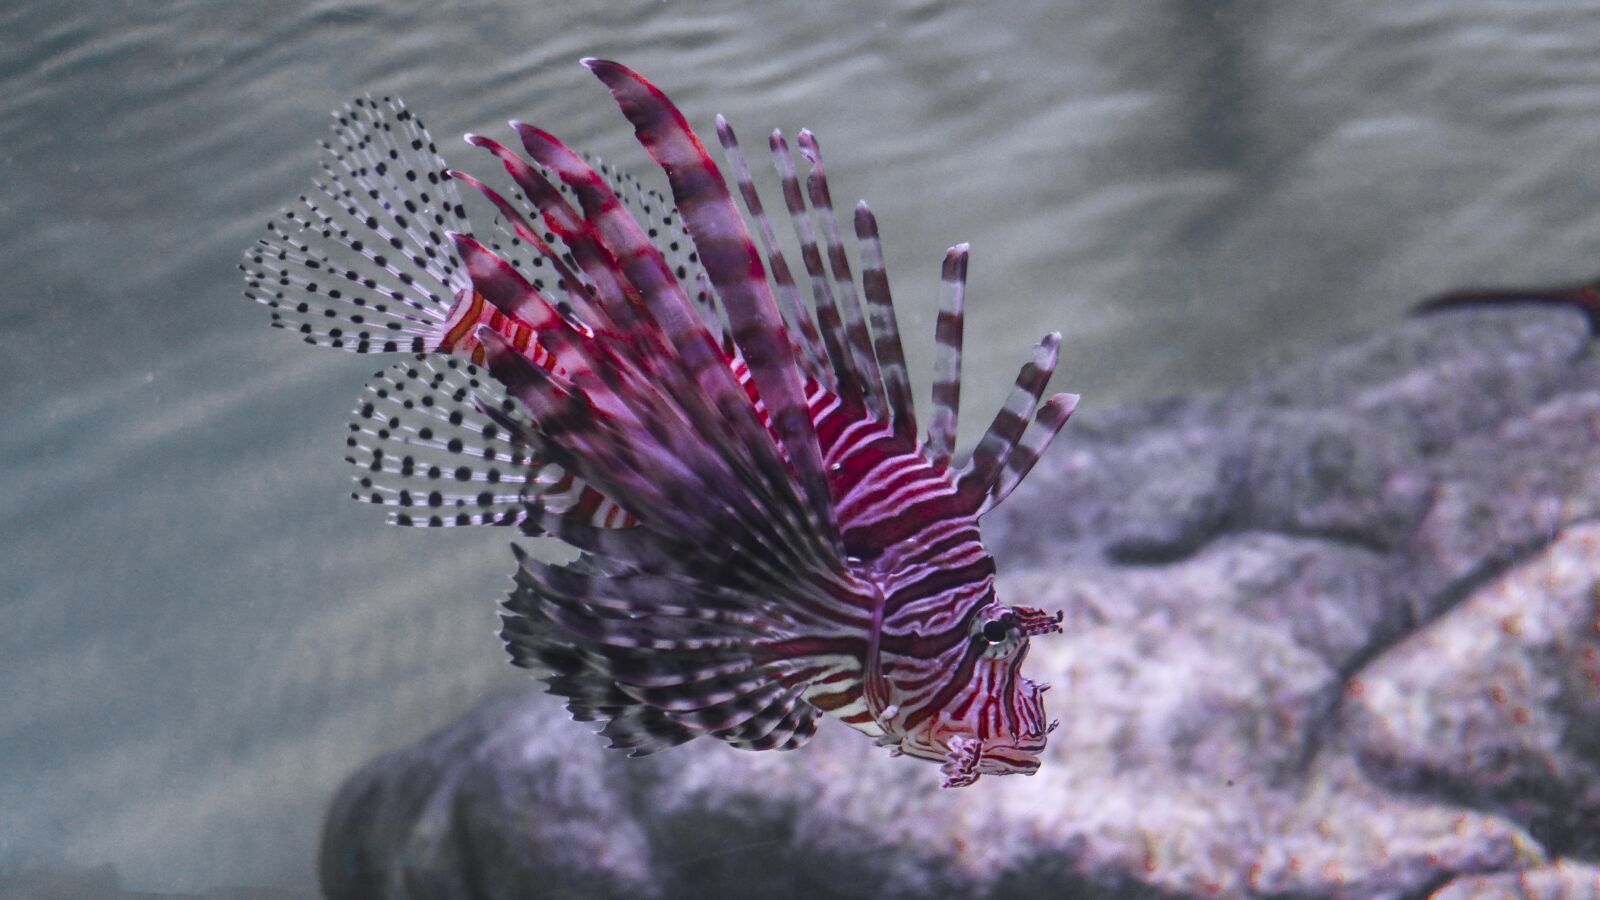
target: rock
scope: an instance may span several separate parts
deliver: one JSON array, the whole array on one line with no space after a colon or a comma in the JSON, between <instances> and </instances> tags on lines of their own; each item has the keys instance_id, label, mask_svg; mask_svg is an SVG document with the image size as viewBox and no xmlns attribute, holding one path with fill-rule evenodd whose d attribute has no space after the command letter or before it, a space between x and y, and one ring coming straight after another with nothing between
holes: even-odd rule
<instances>
[{"instance_id":1,"label":"rock","mask_svg":"<svg viewBox=\"0 0 1600 900\"><path fill-rule=\"evenodd\" d=\"M1400 789L1447 798L1463 798L1526 823L1545 843L1585 857L1600 857L1600 580L1600 523L1573 527L1538 554L1461 602L1429 627L1410 636L1361 674L1357 701L1347 705L1345 731L1362 762L1381 780Z\"/></svg>"},{"instance_id":2,"label":"rock","mask_svg":"<svg viewBox=\"0 0 1600 900\"><path fill-rule=\"evenodd\" d=\"M1600 868L1557 861L1554 865L1519 872L1480 876L1472 876L1455 879L1432 895L1432 900L1595 900L1600 897Z\"/></svg>"},{"instance_id":3,"label":"rock","mask_svg":"<svg viewBox=\"0 0 1600 900\"><path fill-rule=\"evenodd\" d=\"M769 897L1060 896L1401 898L1439 896L1591 897L1600 840L1600 499L1600 367L1587 357L1587 322L1575 312L1488 310L1419 317L1228 393L1084 413L1020 494L985 524L1002 564L1004 597L1066 612L1067 634L1036 644L1029 674L1054 683L1051 711L1063 720L1036 778L988 778L963 791L939 791L933 767L892 759L845 727L827 727L800 752L746 754L699 742L639 761L608 752L537 688L496 698L422 742L375 760L346 784L325 823L321 878L330 897Z\"/></svg>"},{"instance_id":4,"label":"rock","mask_svg":"<svg viewBox=\"0 0 1600 900\"><path fill-rule=\"evenodd\" d=\"M621 754L593 758L593 737L583 729L561 728L550 705L514 695L484 704L442 732L413 747L386 756L364 770L373 777L349 783L334 802L319 867L324 890L339 896L520 897L536 884L544 896L640 896L650 888L650 845L621 787L630 781Z\"/></svg>"}]
</instances>

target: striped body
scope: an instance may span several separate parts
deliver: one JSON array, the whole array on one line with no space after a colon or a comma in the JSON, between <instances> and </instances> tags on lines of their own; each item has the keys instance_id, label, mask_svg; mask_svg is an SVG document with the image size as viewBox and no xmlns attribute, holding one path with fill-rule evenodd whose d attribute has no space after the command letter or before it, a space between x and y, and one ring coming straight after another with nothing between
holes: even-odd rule
<instances>
[{"instance_id":1,"label":"striped body","mask_svg":"<svg viewBox=\"0 0 1600 900\"><path fill-rule=\"evenodd\" d=\"M538 670L578 720L597 722L614 747L648 754L704 735L750 750L798 748L830 714L903 754L942 762L946 786L968 785L980 775L1034 772L1048 732L1040 687L1020 674L1031 637L1060 630L1059 617L999 601L978 520L1014 490L1075 407L1071 394L1040 401L1056 362L1058 337L1043 340L968 462L954 464L967 247L946 254L932 415L925 438L918 427L875 219L863 202L853 216L862 278L855 279L815 136L798 134L803 178L781 133L769 140L811 296L809 307L766 215L731 127L717 126L759 249L720 172L676 108L655 87L616 63L588 60L669 180L670 200L583 159L544 131L513 121L523 154L486 137L467 136L500 163L514 191L445 167L421 123L396 102L358 101L338 118L318 199L285 214L246 257L247 293L311 343L364 352L420 352L374 378L348 438L359 499L392 507L392 521L410 526L501 525L555 537L580 551L576 562L546 565L517 550L516 586L505 605L502 634L514 663ZM495 210L495 227L473 233L455 183L468 184Z\"/></svg>"}]
</instances>

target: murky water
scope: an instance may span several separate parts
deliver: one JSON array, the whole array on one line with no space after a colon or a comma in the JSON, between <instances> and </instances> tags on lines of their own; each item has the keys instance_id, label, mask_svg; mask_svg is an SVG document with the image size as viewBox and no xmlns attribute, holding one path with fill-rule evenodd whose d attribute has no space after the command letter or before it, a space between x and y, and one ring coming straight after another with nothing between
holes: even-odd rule
<instances>
[{"instance_id":1,"label":"murky water","mask_svg":"<svg viewBox=\"0 0 1600 900\"><path fill-rule=\"evenodd\" d=\"M236 260L269 213L308 184L327 109L361 92L402 94L442 139L523 117L616 161L640 165L629 131L578 57L619 58L663 85L702 128L720 110L750 139L777 125L818 131L840 201L869 196L882 224L915 373L925 381L939 258L950 243L974 243L968 339L972 409L993 405L1035 337L1065 331L1066 384L1085 393L1084 414L1121 399L1217 386L1395 316L1421 295L1465 284L1565 281L1595 274L1600 221L1600 5L1567 3L997 3L265 3L55 1L0 10L0 398L0 869L115 864L128 885L159 891L237 884L307 888L322 805L342 777L376 752L416 738L495 686L518 683L491 631L510 565L502 533L421 533L385 528L374 511L345 501L343 418L377 361L312 350L265 328L266 312L240 300Z\"/></svg>"}]
</instances>

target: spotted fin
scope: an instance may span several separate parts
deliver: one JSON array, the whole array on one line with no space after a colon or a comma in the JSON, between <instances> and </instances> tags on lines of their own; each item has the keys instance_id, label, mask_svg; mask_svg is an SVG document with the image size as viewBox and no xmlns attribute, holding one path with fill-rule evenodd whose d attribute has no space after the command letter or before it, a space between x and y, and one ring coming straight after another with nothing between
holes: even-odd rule
<instances>
[{"instance_id":1,"label":"spotted fin","mask_svg":"<svg viewBox=\"0 0 1600 900\"><path fill-rule=\"evenodd\" d=\"M317 193L301 195L299 207L286 209L267 224L266 233L245 255L246 295L271 308L273 325L300 334L307 343L358 352L418 352L430 349L459 294L470 286L450 247L447 230L465 228L466 211L426 128L399 100L358 98L336 113L332 140L323 143L322 176L316 181Z\"/></svg>"},{"instance_id":2,"label":"spotted fin","mask_svg":"<svg viewBox=\"0 0 1600 900\"><path fill-rule=\"evenodd\" d=\"M445 352L481 362L483 353L474 340L479 325L494 328L539 365L550 365L552 351L538 342L558 316L569 323L577 317L570 304L549 294L583 290L556 277L548 285L538 270L568 254L564 245L534 246L505 218L498 219L482 242L466 236L471 226L455 182L460 176L448 169L423 124L397 99L358 98L336 114L332 140L323 143L322 176L315 183L319 193L302 195L300 207L287 209L267 224L266 233L245 255L246 295L271 308L272 325L299 333L307 343L358 352ZM486 252L463 255L474 247Z\"/></svg>"},{"instance_id":3,"label":"spotted fin","mask_svg":"<svg viewBox=\"0 0 1600 900\"><path fill-rule=\"evenodd\" d=\"M629 528L636 522L624 509L566 471L540 458L533 447L518 438L534 426L483 370L448 356L421 355L376 374L365 390L349 427L347 461L356 466L354 499L388 507L392 524L439 527L471 525L517 526L532 534L542 531L529 522L530 507L604 528ZM485 407L498 410L498 420L484 413Z\"/></svg>"}]
</instances>

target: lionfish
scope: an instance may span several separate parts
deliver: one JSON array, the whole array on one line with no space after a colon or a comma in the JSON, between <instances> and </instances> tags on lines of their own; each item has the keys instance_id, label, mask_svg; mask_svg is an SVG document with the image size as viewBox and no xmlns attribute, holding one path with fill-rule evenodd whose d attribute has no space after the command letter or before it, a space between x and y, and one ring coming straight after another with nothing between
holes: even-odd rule
<instances>
[{"instance_id":1,"label":"lionfish","mask_svg":"<svg viewBox=\"0 0 1600 900\"><path fill-rule=\"evenodd\" d=\"M875 219L865 202L855 208L859 294L814 135L798 133L803 182L781 131L769 140L813 302L807 309L732 130L719 116L717 134L760 242L758 250L723 176L679 110L654 85L616 62L587 59L670 184L671 201L526 124L510 122L526 156L477 134L465 139L499 160L515 187L504 191L445 165L422 122L397 100L358 99L338 112L315 195L279 215L245 258L246 296L270 307L272 323L318 346L406 355L368 384L347 438L359 499L391 508L390 521L407 526L501 525L555 538L578 551L570 564L543 563L516 547L515 587L503 604L501 635L515 665L537 670L574 716L637 757L708 735L744 750L799 748L829 713L899 754L940 762L946 788L971 784L982 774L1035 773L1050 730L1039 685L1020 674L1032 637L1061 631L1061 616L1001 601L977 523L1015 489L1074 410L1076 395L1040 398L1057 362L1059 335L1041 341L994 421L964 464L952 460L958 418L967 245L944 256L931 422L921 438ZM456 182L480 192L497 211L489 232L473 235Z\"/></svg>"}]
</instances>

